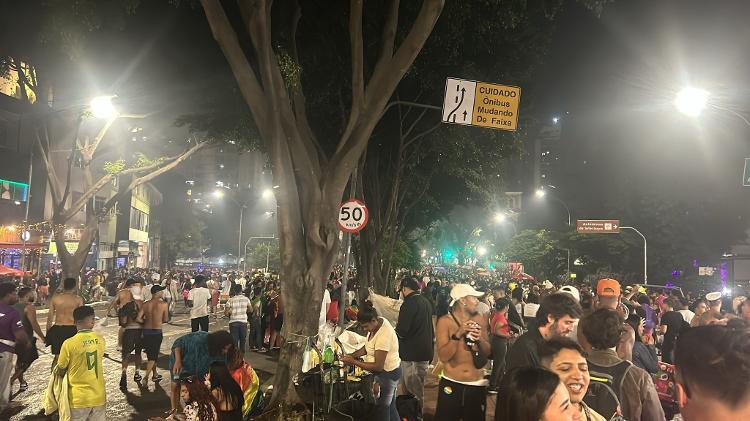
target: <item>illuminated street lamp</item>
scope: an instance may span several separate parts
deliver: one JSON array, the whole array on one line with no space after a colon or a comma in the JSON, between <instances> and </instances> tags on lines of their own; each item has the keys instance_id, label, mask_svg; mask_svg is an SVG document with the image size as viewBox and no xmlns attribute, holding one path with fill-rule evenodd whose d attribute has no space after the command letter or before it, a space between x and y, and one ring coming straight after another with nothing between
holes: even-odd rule
<instances>
[{"instance_id":1,"label":"illuminated street lamp","mask_svg":"<svg viewBox=\"0 0 750 421\"><path fill-rule=\"evenodd\" d=\"M673 103L678 110L679 111L684 114L691 117L698 117L707 106L708 104L709 92L705 90L693 87L685 87L677 93Z\"/></svg>"},{"instance_id":2,"label":"illuminated street lamp","mask_svg":"<svg viewBox=\"0 0 750 421\"><path fill-rule=\"evenodd\" d=\"M274 195L273 191L270 189L264 189L262 193L262 197L265 199L269 199L273 197Z\"/></svg>"},{"instance_id":3,"label":"illuminated street lamp","mask_svg":"<svg viewBox=\"0 0 750 421\"><path fill-rule=\"evenodd\" d=\"M507 220L507 216L506 214L502 212L497 212L494 217L494 221L499 224L500 224L506 221Z\"/></svg>"},{"instance_id":4,"label":"illuminated street lamp","mask_svg":"<svg viewBox=\"0 0 750 421\"><path fill-rule=\"evenodd\" d=\"M546 193L545 190L544 190L540 188L535 191L535 195L537 198L541 198L545 197Z\"/></svg>"},{"instance_id":5,"label":"illuminated street lamp","mask_svg":"<svg viewBox=\"0 0 750 421\"><path fill-rule=\"evenodd\" d=\"M477 249L477 253L479 256L483 256L487 253L487 249L483 246L479 246Z\"/></svg>"},{"instance_id":6,"label":"illuminated street lamp","mask_svg":"<svg viewBox=\"0 0 750 421\"><path fill-rule=\"evenodd\" d=\"M224 191L218 189L213 192L213 196L218 199L219 199L223 198L225 194Z\"/></svg>"},{"instance_id":7,"label":"illuminated street lamp","mask_svg":"<svg viewBox=\"0 0 750 421\"><path fill-rule=\"evenodd\" d=\"M91 112L94 117L104 119L112 119L117 117L118 113L113 104L112 101L113 96L100 96L92 99L89 104Z\"/></svg>"}]
</instances>

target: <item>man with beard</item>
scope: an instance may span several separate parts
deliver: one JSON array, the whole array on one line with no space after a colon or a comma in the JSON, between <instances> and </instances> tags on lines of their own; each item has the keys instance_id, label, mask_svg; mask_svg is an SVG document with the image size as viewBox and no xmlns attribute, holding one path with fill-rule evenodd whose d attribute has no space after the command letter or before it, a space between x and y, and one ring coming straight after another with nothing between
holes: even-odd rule
<instances>
[{"instance_id":1,"label":"man with beard","mask_svg":"<svg viewBox=\"0 0 750 421\"><path fill-rule=\"evenodd\" d=\"M437 320L436 336L439 360L444 366L443 378L440 379L436 413L441 421L460 420L481 420L485 418L487 384L483 369L491 352L487 332L483 327L489 323L477 310L479 299L483 294L466 284L456 284L451 291L451 312Z\"/></svg>"},{"instance_id":2,"label":"man with beard","mask_svg":"<svg viewBox=\"0 0 750 421\"><path fill-rule=\"evenodd\" d=\"M582 309L576 300L568 293L555 293L544 298L535 316L536 326L519 337L508 352L506 372L510 372L515 368L528 366L535 367L541 366L538 352L539 345L552 339L564 337L569 334L582 314Z\"/></svg>"}]
</instances>

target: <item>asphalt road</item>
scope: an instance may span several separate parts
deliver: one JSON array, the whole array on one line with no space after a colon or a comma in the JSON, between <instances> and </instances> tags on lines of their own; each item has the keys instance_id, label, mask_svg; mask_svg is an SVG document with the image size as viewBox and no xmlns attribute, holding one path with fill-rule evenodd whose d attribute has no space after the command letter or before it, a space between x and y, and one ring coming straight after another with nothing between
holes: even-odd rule
<instances>
[{"instance_id":1,"label":"asphalt road","mask_svg":"<svg viewBox=\"0 0 750 421\"><path fill-rule=\"evenodd\" d=\"M161 354L157 364L157 371L165 377L158 385L150 381L147 390L141 390L133 380L134 370L132 366L128 368L128 390L124 394L119 388L121 369L121 357L116 348L118 327L115 320L111 319L107 327L101 329L106 342L106 351L103 362L107 394L107 406L106 411L107 419L142 421L151 416L157 416L169 409L168 355L175 339L190 331L189 315L185 308L178 304L175 315L170 323L164 326L164 340L161 347ZM41 341L36 341L41 357L31 365L25 376L30 388L26 391L18 393L19 386L17 382L13 384L12 392L14 405L0 415L1 420L45 420L50 418L40 415L43 394L49 380L52 358L49 347L43 348ZM275 367L277 356L273 354L263 354L248 351L244 358L254 367L262 385L268 385ZM210 318L209 332L227 328L227 320ZM39 309L37 316L43 330L46 330L46 310ZM97 316L104 317L105 304L101 303L95 305ZM140 374L145 370L145 361Z\"/></svg>"}]
</instances>

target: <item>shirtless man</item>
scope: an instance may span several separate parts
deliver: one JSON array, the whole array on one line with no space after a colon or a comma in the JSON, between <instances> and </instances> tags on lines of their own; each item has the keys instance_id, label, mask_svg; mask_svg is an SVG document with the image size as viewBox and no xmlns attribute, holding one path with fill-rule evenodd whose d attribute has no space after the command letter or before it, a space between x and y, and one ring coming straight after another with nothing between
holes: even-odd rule
<instances>
[{"instance_id":1,"label":"shirtless man","mask_svg":"<svg viewBox=\"0 0 750 421\"><path fill-rule=\"evenodd\" d=\"M134 279L129 279L126 283L127 290L119 291L117 299L121 302L118 312L118 320L121 327L122 335L122 347L121 351L122 359L122 372L119 385L122 391L127 391L127 386L126 373L129 365L132 353L134 353L133 364L135 368L134 379L136 383L141 383L141 376L139 372L141 361L142 339L142 326L138 319L139 312L143 305L143 300L142 281ZM130 294L129 300L126 294Z\"/></svg>"},{"instance_id":2,"label":"shirtless man","mask_svg":"<svg viewBox=\"0 0 750 421\"><path fill-rule=\"evenodd\" d=\"M463 420L485 420L487 384L483 369L491 352L487 332L483 327L487 325L487 319L478 313L479 298L484 294L465 284L456 284L451 291L451 311L437 320L436 337L439 359L444 365L444 374L439 384L439 391L436 412L442 421Z\"/></svg>"},{"instance_id":3,"label":"shirtless man","mask_svg":"<svg viewBox=\"0 0 750 421\"><path fill-rule=\"evenodd\" d=\"M118 291L114 299L110 303L107 309L106 313L108 317L111 317L111 310L114 308L119 320L120 314L119 316L120 311L126 304L134 299L134 295L131 290L134 286L137 290L138 294L140 294L139 288L141 284L135 279L131 278L126 281L122 289ZM121 350L122 346L123 327L123 323L120 323L120 328L118 332L117 351Z\"/></svg>"},{"instance_id":4,"label":"shirtless man","mask_svg":"<svg viewBox=\"0 0 750 421\"><path fill-rule=\"evenodd\" d=\"M159 382L163 377L157 374L156 369L156 363L163 337L162 328L162 324L168 322L169 318L168 304L162 298L166 287L158 285L153 285L151 289L152 298L144 303L139 312L138 317L138 321L143 323L143 329L142 344L147 357L147 366L142 385L147 386L150 373L153 373L153 382Z\"/></svg>"},{"instance_id":5,"label":"shirtless man","mask_svg":"<svg viewBox=\"0 0 750 421\"><path fill-rule=\"evenodd\" d=\"M51 366L51 371L56 366L58 358L63 342L77 333L77 329L73 317L73 310L78 307L83 306L83 300L76 292L77 279L73 278L66 278L63 282L63 291L55 294L49 302L49 309L46 326L46 343L51 346L51 351L54 357Z\"/></svg>"}]
</instances>

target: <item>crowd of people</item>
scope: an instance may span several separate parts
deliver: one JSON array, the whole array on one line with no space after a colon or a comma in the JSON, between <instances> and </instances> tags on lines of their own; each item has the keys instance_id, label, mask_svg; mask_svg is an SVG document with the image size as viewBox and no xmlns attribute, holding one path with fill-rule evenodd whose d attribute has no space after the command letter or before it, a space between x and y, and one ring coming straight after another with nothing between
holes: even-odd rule
<instances>
[{"instance_id":1,"label":"crowd of people","mask_svg":"<svg viewBox=\"0 0 750 421\"><path fill-rule=\"evenodd\" d=\"M162 350L163 326L172 318L175 301L182 297L190 315L191 332L176 339L169 352L170 410L160 419L215 420L243 420L260 408L262 397L257 376L244 355L247 349L264 352L268 349L278 349L283 313L280 303L277 277L259 272L252 273L136 270L138 271L106 273L92 271L79 278L62 278L54 272L37 277L0 282L0 414L9 404L10 393L17 381L21 393L29 388L23 374L38 357L36 338L49 347L52 356L51 379L63 378L70 387L65 403L55 403L65 407L73 420L105 420L106 391L102 369L106 343L104 338L94 330L94 324L105 325L110 318L117 321L119 328L117 349L121 352L122 370L119 386L125 392L128 388L128 367L134 366L133 379L139 388L148 389L150 382L157 384L163 380L156 364ZM209 317L229 319L227 329L208 333ZM46 329L42 329L36 317L43 296L48 309ZM105 304L108 296L113 297L106 306L104 319L96 317L91 303ZM52 388L63 383L51 381L44 402L54 401L59 395ZM176 413L181 399L185 404L181 412ZM144 353L146 357L145 365L140 359Z\"/></svg>"},{"instance_id":2,"label":"crowd of people","mask_svg":"<svg viewBox=\"0 0 750 421\"><path fill-rule=\"evenodd\" d=\"M399 275L397 288L401 301L396 319L387 320L368 299L357 306L356 273L352 271L346 296L342 296L342 268L332 272L321 308L321 324L336 324L341 318L358 322L352 327L365 337L362 347L341 357L340 362L371 372L377 385L374 420L423 419L426 381L431 372L438 376L435 415L439 420L474 420L486 418L488 399L496 399L495 420L560 420L661 420L750 419L750 328L750 302L741 296L729 297L717 292L699 295L666 288L650 289L638 284L623 288L616 279L601 279L592 284L554 285L550 282L450 280L429 272ZM143 389L164 379L155 365L162 351L163 325L171 320L176 301L183 301L190 318L191 332L176 339L169 350L170 409L161 419L214 420L244 420L260 407L262 392L245 352L270 352L281 347L284 309L278 278L263 273L150 271L89 273L81 279L63 279L47 274L34 280L0 283L0 411L7 405L11 388L28 389L24 374L38 357L36 341L41 340L53 353L52 376L68 378L71 419L103 420L106 393L101 369L106 340L93 329L96 320L91 303L112 296L105 313L119 324L118 346L122 359L120 389L128 390L129 366L134 366L133 381ZM41 328L35 313L42 302L42 291L48 311L46 329ZM226 318L228 329L209 332L210 318ZM342 299L347 313L340 317L339 310ZM412 400L397 400L399 392Z\"/></svg>"},{"instance_id":3,"label":"crowd of people","mask_svg":"<svg viewBox=\"0 0 750 421\"><path fill-rule=\"evenodd\" d=\"M434 338L428 335L414 343L421 335L411 330L413 323L435 313L436 321L434 337L437 353L435 360L426 352L422 358L425 365L434 363L439 377L435 415L442 420L466 420L485 419L488 396L496 395L495 419L512 421L563 420L663 420L750 419L750 404L740 399L750 397L750 304L744 296L727 297L717 291L696 297L676 289L661 288L649 290L639 284L623 288L615 279L601 279L590 287L582 284L555 286L550 282L500 282L480 287L472 280L454 284L439 276L422 274L402 278L400 290L404 300L396 327L402 357L431 344ZM402 363L401 380L405 390L423 403L424 374L408 380Z\"/></svg>"}]
</instances>

